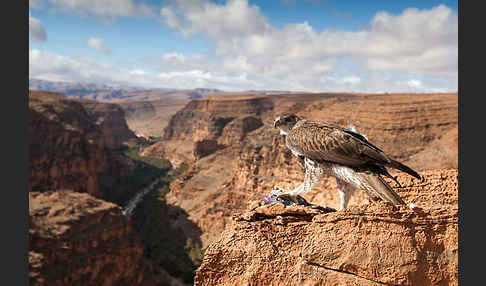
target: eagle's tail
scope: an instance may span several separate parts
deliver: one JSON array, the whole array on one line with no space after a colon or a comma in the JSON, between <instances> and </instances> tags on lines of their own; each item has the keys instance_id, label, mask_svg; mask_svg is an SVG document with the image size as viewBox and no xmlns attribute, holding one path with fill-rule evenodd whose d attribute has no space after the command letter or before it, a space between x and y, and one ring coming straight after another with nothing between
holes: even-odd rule
<instances>
[{"instance_id":1,"label":"eagle's tail","mask_svg":"<svg viewBox=\"0 0 486 286\"><path fill-rule=\"evenodd\" d=\"M380 198L395 205L407 205L401 198L383 178L379 175L371 173L361 173L360 175L371 189L372 193L373 193Z\"/></svg>"},{"instance_id":2,"label":"eagle's tail","mask_svg":"<svg viewBox=\"0 0 486 286\"><path fill-rule=\"evenodd\" d=\"M392 159L391 160L391 167L402 171L418 179L421 179L421 177L417 172L413 170L409 167L399 162Z\"/></svg>"}]
</instances>

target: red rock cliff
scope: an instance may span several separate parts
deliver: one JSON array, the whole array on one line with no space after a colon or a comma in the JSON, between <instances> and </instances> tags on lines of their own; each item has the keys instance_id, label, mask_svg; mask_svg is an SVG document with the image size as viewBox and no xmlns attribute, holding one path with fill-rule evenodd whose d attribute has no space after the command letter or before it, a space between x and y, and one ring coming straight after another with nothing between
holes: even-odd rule
<instances>
[{"instance_id":1,"label":"red rock cliff","mask_svg":"<svg viewBox=\"0 0 486 286\"><path fill-rule=\"evenodd\" d=\"M122 157L117 156L110 150L121 146L120 138L130 138L130 132L124 131L125 123L119 108L111 105L98 105L90 101L80 101L67 98L59 94L40 92L30 92L29 103L29 124L28 128L29 142L29 191L41 191L63 189L71 189L81 192L86 192L98 198L106 197L112 186L117 179L124 176L131 163ZM114 128L114 121L122 121L117 125L121 128Z\"/></svg>"},{"instance_id":2,"label":"red rock cliff","mask_svg":"<svg viewBox=\"0 0 486 286\"><path fill-rule=\"evenodd\" d=\"M418 184L400 175L399 180L405 182L399 192L407 202L413 202L417 207L413 209L404 206L394 207L381 202L374 204L363 204L344 211L325 214L308 207L285 207L281 204L262 206L254 201L244 213L235 216L217 241L208 247L202 264L196 273L195 285L458 285L458 237L457 170L424 171L424 181Z\"/></svg>"},{"instance_id":3,"label":"red rock cliff","mask_svg":"<svg viewBox=\"0 0 486 286\"><path fill-rule=\"evenodd\" d=\"M136 135L129 128L126 122L125 116L125 112L118 104L103 103L93 100L78 100L83 106L92 120L98 125L103 133L107 147L113 149L121 147L125 142L138 140Z\"/></svg>"},{"instance_id":4,"label":"red rock cliff","mask_svg":"<svg viewBox=\"0 0 486 286\"><path fill-rule=\"evenodd\" d=\"M128 219L123 215L120 206L94 198L88 194L69 191L43 192L29 192L29 279L31 285L140 285L151 282L151 270L142 257L142 246Z\"/></svg>"},{"instance_id":5,"label":"red rock cliff","mask_svg":"<svg viewBox=\"0 0 486 286\"><path fill-rule=\"evenodd\" d=\"M247 133L262 126L260 115L273 109L273 102L265 96L247 96L229 95L210 97L190 101L185 107L172 116L164 132L163 138L160 142L149 147L142 153L146 155L167 158L177 165L183 162L192 162L215 152L229 145L241 143Z\"/></svg>"}]
</instances>

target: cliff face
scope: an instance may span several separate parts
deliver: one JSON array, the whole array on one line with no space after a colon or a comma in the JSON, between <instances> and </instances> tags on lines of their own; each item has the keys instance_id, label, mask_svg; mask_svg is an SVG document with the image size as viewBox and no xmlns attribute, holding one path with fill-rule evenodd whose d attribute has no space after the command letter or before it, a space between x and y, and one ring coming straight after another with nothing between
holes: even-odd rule
<instances>
[{"instance_id":1,"label":"cliff face","mask_svg":"<svg viewBox=\"0 0 486 286\"><path fill-rule=\"evenodd\" d=\"M176 112L184 107L190 100L187 94L177 94L173 93L169 96L166 96L160 99L147 100L151 98L150 97L145 100L138 99L135 101L132 100L128 101L119 102L119 104L125 111L127 123L131 129L142 135L159 137L163 135L163 131L170 119Z\"/></svg>"},{"instance_id":2,"label":"cliff face","mask_svg":"<svg viewBox=\"0 0 486 286\"><path fill-rule=\"evenodd\" d=\"M264 96L232 96L210 97L191 101L182 109L173 115L164 131L163 139L159 142L144 150L142 154L157 157L164 157L177 165L183 162L192 162L210 154L231 144L240 144L246 134L263 125L261 118L263 114L273 109L273 102Z\"/></svg>"},{"instance_id":3,"label":"cliff face","mask_svg":"<svg viewBox=\"0 0 486 286\"><path fill-rule=\"evenodd\" d=\"M29 230L29 279L31 285L139 285L151 282L151 270L142 257L142 246L131 224L123 214L119 206L94 198L88 194L69 191L43 192L29 192L29 211L30 215Z\"/></svg>"},{"instance_id":4,"label":"cliff face","mask_svg":"<svg viewBox=\"0 0 486 286\"><path fill-rule=\"evenodd\" d=\"M236 214L217 242L208 247L202 264L196 273L195 285L458 285L458 241L457 170L424 171L424 181L420 183L401 175L398 179L404 187L397 190L406 202L413 202L416 206L413 210L405 206L394 207L383 202L354 206L343 212L321 213L309 207L284 207L281 203L263 206L254 200L243 214Z\"/></svg>"},{"instance_id":5,"label":"cliff face","mask_svg":"<svg viewBox=\"0 0 486 286\"><path fill-rule=\"evenodd\" d=\"M116 155L112 150L121 146L122 141L126 138L132 138L133 134L126 127L122 110L112 104L99 104L89 101L79 101L67 98L59 94L39 92L30 92L29 103L29 124L28 128L29 140L29 191L41 191L63 189L72 189L79 192L86 192L98 198L106 197L107 192L113 191L111 187L117 179L126 176L129 171L131 161Z\"/></svg>"},{"instance_id":6,"label":"cliff face","mask_svg":"<svg viewBox=\"0 0 486 286\"><path fill-rule=\"evenodd\" d=\"M113 149L121 147L125 142L138 140L137 136L129 128L126 122L124 110L117 104L103 103L92 100L78 100L80 102L87 112L89 117L99 126L105 138L106 146L109 148Z\"/></svg>"}]
</instances>

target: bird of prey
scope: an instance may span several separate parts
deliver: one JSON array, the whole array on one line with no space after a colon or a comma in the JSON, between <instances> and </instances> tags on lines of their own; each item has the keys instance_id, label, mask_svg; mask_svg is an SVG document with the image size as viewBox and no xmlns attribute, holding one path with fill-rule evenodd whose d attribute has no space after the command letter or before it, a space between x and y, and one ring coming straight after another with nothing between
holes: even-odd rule
<instances>
[{"instance_id":1,"label":"bird of prey","mask_svg":"<svg viewBox=\"0 0 486 286\"><path fill-rule=\"evenodd\" d=\"M416 178L421 179L420 175L415 171L401 163L392 159L381 150L368 141L366 137L353 128L349 129L318 122L302 119L294 114L278 116L274 122L274 127L280 129L280 134L285 136L286 145L299 160L305 171L304 182L292 191L281 193L277 196L285 196L296 199L297 195L309 192L321 179L326 174L336 177L340 200L340 210L345 209L355 189L362 189L374 200L381 199L395 205L406 204L401 198L381 176L389 177L399 185L398 181L388 173L386 167L394 168L404 172Z\"/></svg>"}]
</instances>

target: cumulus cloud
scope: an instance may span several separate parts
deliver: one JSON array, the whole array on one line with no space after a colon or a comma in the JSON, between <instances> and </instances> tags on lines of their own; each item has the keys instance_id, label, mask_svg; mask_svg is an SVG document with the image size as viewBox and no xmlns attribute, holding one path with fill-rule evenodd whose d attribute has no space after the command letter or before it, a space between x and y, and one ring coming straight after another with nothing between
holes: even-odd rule
<instances>
[{"instance_id":1,"label":"cumulus cloud","mask_svg":"<svg viewBox=\"0 0 486 286\"><path fill-rule=\"evenodd\" d=\"M340 66L343 58L351 60L362 66L364 72L398 72L448 78L453 81L457 78L458 17L456 12L443 5L428 9L408 8L398 15L380 11L371 19L369 28L356 31L348 31L329 29L318 31L306 22L289 24L280 29L272 27L256 5L250 5L246 0L230 0L222 4L201 0L184 1L176 0L161 9L161 14L168 26L186 36L190 36L200 32L210 38L214 44L212 72L226 74L246 74L254 76L310 81L314 78L331 73ZM356 86L361 82L347 80L349 84Z\"/></svg>"},{"instance_id":2,"label":"cumulus cloud","mask_svg":"<svg viewBox=\"0 0 486 286\"><path fill-rule=\"evenodd\" d=\"M140 68L132 69L120 67L103 63L88 57L69 57L46 51L34 50L29 51L29 78L34 78L53 81L76 82L87 82L155 88L185 88L206 87L208 88L217 86L227 90L242 90L250 88L262 88L261 83L254 82L242 76L232 76L216 75L210 72L196 69L181 71L171 71L156 73Z\"/></svg>"},{"instance_id":3,"label":"cumulus cloud","mask_svg":"<svg viewBox=\"0 0 486 286\"><path fill-rule=\"evenodd\" d=\"M57 12L67 12L76 14L83 17L90 16L94 16L106 22L112 22L121 17L135 17L142 18L153 17L156 15L155 11L155 7L143 3L137 4L132 0L30 0L29 3L30 7L34 9L42 9Z\"/></svg>"},{"instance_id":4,"label":"cumulus cloud","mask_svg":"<svg viewBox=\"0 0 486 286\"><path fill-rule=\"evenodd\" d=\"M230 91L253 90L327 91L334 92L348 91L353 92L441 92L450 91L442 81L432 81L425 79L403 79L397 80L390 76L384 75L379 72L370 72L359 76L355 75L343 76L328 74L316 77L309 77L296 74L286 77L261 77L244 73L226 74L200 68L182 69L175 71L168 69L162 72L154 72L143 67L133 68L125 68L100 62L88 57L69 57L46 51L32 50L29 53L29 78L34 78L54 81L87 82L144 87L149 88L171 88L188 89L197 87L210 88L218 88ZM165 57L171 59L178 58L179 54L175 53Z\"/></svg>"},{"instance_id":5,"label":"cumulus cloud","mask_svg":"<svg viewBox=\"0 0 486 286\"><path fill-rule=\"evenodd\" d=\"M101 53L106 54L110 54L112 51L111 47L107 46L103 40L104 39L94 37L87 39L87 46L90 48L92 48Z\"/></svg>"},{"instance_id":6,"label":"cumulus cloud","mask_svg":"<svg viewBox=\"0 0 486 286\"><path fill-rule=\"evenodd\" d=\"M257 34L263 32L263 29L268 25L265 16L261 14L258 7L254 5L248 5L247 0L229 0L223 6L209 1L190 0L192 1L174 1L172 5L163 7L160 12L161 16L164 17L168 26L179 31L186 36L192 35L199 32L203 32L215 38L224 36L229 37L252 34Z\"/></svg>"},{"instance_id":7,"label":"cumulus cloud","mask_svg":"<svg viewBox=\"0 0 486 286\"><path fill-rule=\"evenodd\" d=\"M32 17L30 13L29 14L29 37L32 41L39 42L45 42L47 39L47 34L44 27L42 23L39 19Z\"/></svg>"},{"instance_id":8,"label":"cumulus cloud","mask_svg":"<svg viewBox=\"0 0 486 286\"><path fill-rule=\"evenodd\" d=\"M182 88L199 86L221 88L231 90L264 89L319 91L396 92L433 92L457 90L458 26L458 14L443 4L430 9L409 8L398 14L383 12L375 13L367 28L352 31L331 29L317 30L309 22L291 23L279 28L272 26L256 5L251 5L245 0L233 0L214 2L207 0L170 0L158 13L166 25L184 37L203 35L211 41L212 50L204 54L184 54L178 51L144 58L139 63L151 68L122 69L96 62L91 59L84 60L36 51L30 52L32 74L37 76L67 78L83 80L104 79L109 82L126 83L156 87ZM112 1L36 0L36 5L83 14L90 14L107 19L125 16L141 16L154 17L154 8L135 3L131 0ZM104 44L99 38L88 45L101 51ZM113 9L108 9L112 6L120 6ZM149 72L152 68L158 72ZM46 66L40 66L45 61Z\"/></svg>"}]
</instances>

